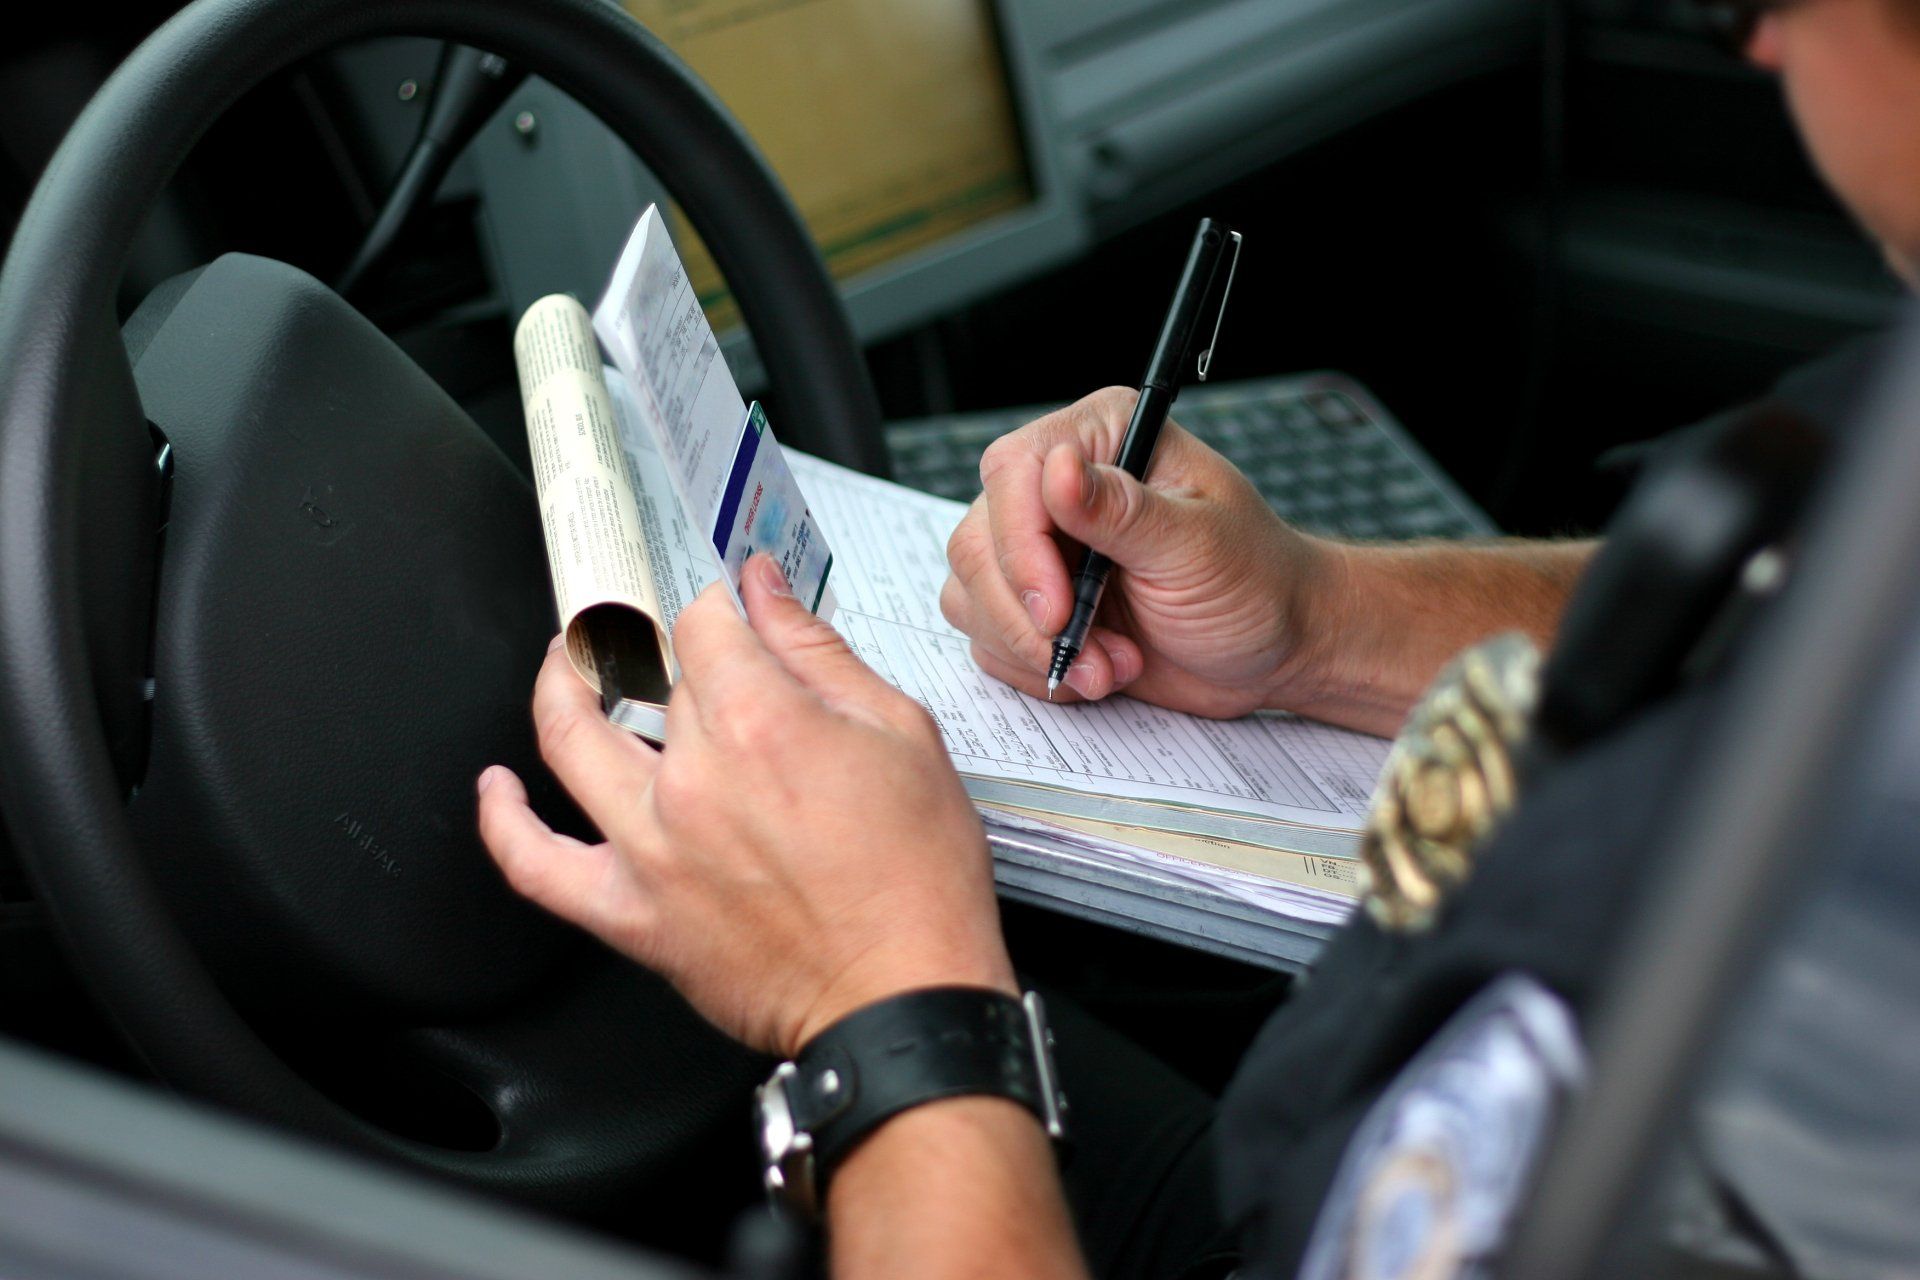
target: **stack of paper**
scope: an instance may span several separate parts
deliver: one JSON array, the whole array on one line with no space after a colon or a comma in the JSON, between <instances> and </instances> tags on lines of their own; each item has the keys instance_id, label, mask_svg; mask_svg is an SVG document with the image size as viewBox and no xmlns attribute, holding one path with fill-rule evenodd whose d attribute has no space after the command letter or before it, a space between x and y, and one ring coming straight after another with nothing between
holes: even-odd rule
<instances>
[{"instance_id":1,"label":"stack of paper","mask_svg":"<svg viewBox=\"0 0 1920 1280\"><path fill-rule=\"evenodd\" d=\"M1358 836L1389 742L1278 713L1217 722L1118 697L1095 704L1055 704L1026 696L981 671L969 657L969 641L941 617L937 599L947 574L945 544L966 507L790 452L794 472L837 555L835 625L869 664L932 712L990 832L1003 889L1024 898L1247 959L1291 965L1307 961L1356 900Z\"/></svg>"}]
</instances>

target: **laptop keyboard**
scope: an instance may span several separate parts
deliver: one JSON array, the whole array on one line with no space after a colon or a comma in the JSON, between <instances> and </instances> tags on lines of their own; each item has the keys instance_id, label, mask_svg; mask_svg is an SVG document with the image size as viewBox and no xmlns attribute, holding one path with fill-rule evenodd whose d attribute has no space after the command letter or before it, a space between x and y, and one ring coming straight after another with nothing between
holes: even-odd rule
<instances>
[{"instance_id":1,"label":"laptop keyboard","mask_svg":"<svg viewBox=\"0 0 1920 1280\"><path fill-rule=\"evenodd\" d=\"M1492 536L1499 530L1358 384L1335 373L1182 389L1172 417L1235 464L1283 518L1308 531L1355 539L1401 540ZM890 425L886 431L896 481L965 502L977 496L979 456L994 439L1043 415L1046 406L906 421Z\"/></svg>"}]
</instances>

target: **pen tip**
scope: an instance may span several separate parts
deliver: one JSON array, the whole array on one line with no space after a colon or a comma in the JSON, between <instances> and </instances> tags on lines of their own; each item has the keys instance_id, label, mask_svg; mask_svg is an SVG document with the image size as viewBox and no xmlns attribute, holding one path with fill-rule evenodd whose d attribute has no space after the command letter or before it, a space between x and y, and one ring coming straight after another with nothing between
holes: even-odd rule
<instances>
[{"instance_id":1,"label":"pen tip","mask_svg":"<svg viewBox=\"0 0 1920 1280\"><path fill-rule=\"evenodd\" d=\"M1056 678L1049 677L1047 683L1047 698L1049 702L1053 702L1055 692L1059 686L1059 682Z\"/></svg>"}]
</instances>

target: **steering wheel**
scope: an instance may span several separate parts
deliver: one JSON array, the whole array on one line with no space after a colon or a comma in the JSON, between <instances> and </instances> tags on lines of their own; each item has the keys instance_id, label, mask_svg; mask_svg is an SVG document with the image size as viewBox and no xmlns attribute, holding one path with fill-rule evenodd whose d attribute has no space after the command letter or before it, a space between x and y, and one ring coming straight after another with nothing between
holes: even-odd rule
<instances>
[{"instance_id":1,"label":"steering wheel","mask_svg":"<svg viewBox=\"0 0 1920 1280\"><path fill-rule=\"evenodd\" d=\"M525 704L553 622L537 513L528 482L418 367L324 285L285 265L230 254L145 307L122 337L114 297L130 240L196 138L241 95L290 64L345 41L396 34L436 36L500 53L576 97L660 175L716 256L765 360L787 439L857 465L874 457L878 409L838 296L798 215L752 144L706 88L636 22L598 0L198 0L157 31L108 81L63 142L19 224L0 284L0 806L30 880L81 978L142 1059L169 1085L306 1133L567 1212L680 1217L722 1151L747 1170L739 1108L761 1064L723 1040L661 984L518 902L493 870L473 831L471 779L490 760L542 780ZM316 1085L314 1045L333 1066ZM565 806L549 779L539 803Z\"/></svg>"}]
</instances>

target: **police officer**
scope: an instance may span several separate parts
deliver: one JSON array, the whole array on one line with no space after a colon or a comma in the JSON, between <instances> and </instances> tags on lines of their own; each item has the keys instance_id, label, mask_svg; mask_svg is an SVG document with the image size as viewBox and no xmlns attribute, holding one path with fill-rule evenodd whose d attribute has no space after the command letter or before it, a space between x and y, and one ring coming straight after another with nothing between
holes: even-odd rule
<instances>
[{"instance_id":1,"label":"police officer","mask_svg":"<svg viewBox=\"0 0 1920 1280\"><path fill-rule=\"evenodd\" d=\"M758 559L743 575L744 620L713 590L683 613L675 641L685 672L671 705L665 755L609 726L560 653L551 654L534 692L542 754L607 839L591 846L552 833L530 809L520 780L497 766L480 775L479 825L487 845L516 888L668 978L707 1018L740 1041L792 1063L768 1088L774 1180L822 1206L836 1277L1087 1275L1047 1134L1056 1096L1041 1011L1024 1005L1001 937L982 829L925 713L866 668ZM1459 1275L1465 1259L1492 1257L1556 1097L1579 1080L1579 1021L1623 880L1612 868L1660 819L1646 803L1580 807L1580 794L1644 795L1640 780L1681 752L1691 711L1682 700L1599 750L1578 780L1548 785L1495 842L1458 909L1418 940L1356 924L1331 946L1311 984L1263 1032L1223 1107L1219 1222L1191 1184L1192 1137L1122 1148L1131 1208L1082 1234L1101 1273L1178 1275L1222 1225L1251 1275ZM1278 707L1390 734L1440 666L1465 644L1516 628L1548 645L1593 544L1511 542L1485 546L1375 547L1329 543L1287 528L1218 454L1170 426L1145 486L1088 459L1113 455L1133 393L1105 390L995 443L982 464L984 491L952 538L943 608L988 672L1036 694L1071 595L1058 535L1103 550L1117 563L1109 615L1066 680L1073 697L1130 696L1212 716ZM1920 278L1920 4L1913 0L1735 0L1748 58L1775 71L1820 170L1910 284ZM1149 1093L1130 1122L1143 1135L1161 1122ZM1054 1032L1068 1058L1074 1027ZM1541 902L1580 903L1556 917Z\"/></svg>"}]
</instances>

